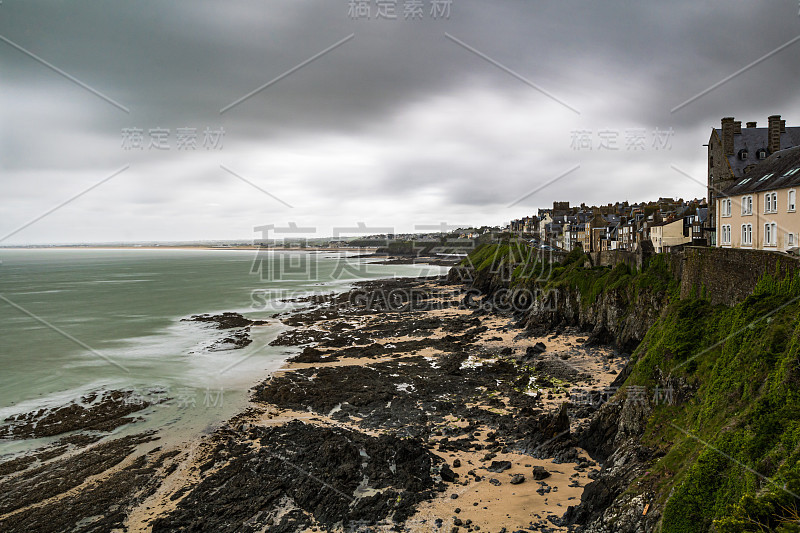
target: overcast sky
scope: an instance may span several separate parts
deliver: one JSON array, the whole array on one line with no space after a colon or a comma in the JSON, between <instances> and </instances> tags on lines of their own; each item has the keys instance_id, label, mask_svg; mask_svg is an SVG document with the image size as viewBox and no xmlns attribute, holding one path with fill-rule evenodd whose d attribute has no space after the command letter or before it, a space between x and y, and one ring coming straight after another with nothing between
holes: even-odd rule
<instances>
[{"instance_id":1,"label":"overcast sky","mask_svg":"<svg viewBox=\"0 0 800 533\"><path fill-rule=\"evenodd\" d=\"M219 239L252 239L261 225L314 227L320 236L358 223L405 232L436 224L497 224L532 213L556 200L591 204L705 196L705 147L711 128L728 115L765 126L769 114L781 114L789 125L800 125L800 40L797 1L546 2L453 0L447 13L432 14L433 0L423 0L422 16L403 17L412 0L394 2L397 19L377 18L380 2L370 1L370 18L351 12L348 0L46 2L5 0L0 5L0 176L0 244ZM714 89L706 90L789 42L785 47ZM194 129L197 149L178 149L179 140L190 139ZM124 129L142 129L142 150ZM225 131L217 145L203 134ZM691 175L697 182L671 169L673 165ZM161 138L166 149L149 146Z\"/></svg>"}]
</instances>

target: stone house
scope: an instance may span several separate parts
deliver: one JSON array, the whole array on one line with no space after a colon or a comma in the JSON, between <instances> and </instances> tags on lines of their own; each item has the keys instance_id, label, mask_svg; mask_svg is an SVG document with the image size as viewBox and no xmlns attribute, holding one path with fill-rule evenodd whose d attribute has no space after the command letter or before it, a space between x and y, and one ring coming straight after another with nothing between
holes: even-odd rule
<instances>
[{"instance_id":1,"label":"stone house","mask_svg":"<svg viewBox=\"0 0 800 533\"><path fill-rule=\"evenodd\" d=\"M752 169L756 168L771 155L781 150L800 145L800 127L786 127L786 122L778 115L768 116L768 127L759 129L756 122L747 122L743 129L740 121L735 121L733 117L721 118L721 128L712 130L708 144L708 169L707 180L709 212L706 225L711 237L709 244L713 245L721 233L715 230L713 224L717 221L716 200L720 193L745 177Z\"/></svg>"},{"instance_id":2,"label":"stone house","mask_svg":"<svg viewBox=\"0 0 800 533\"><path fill-rule=\"evenodd\" d=\"M800 216L797 211L797 191L800 187L800 146L779 151L771 155L761 164L718 194L716 201L717 247L783 251L797 247L800 230Z\"/></svg>"}]
</instances>

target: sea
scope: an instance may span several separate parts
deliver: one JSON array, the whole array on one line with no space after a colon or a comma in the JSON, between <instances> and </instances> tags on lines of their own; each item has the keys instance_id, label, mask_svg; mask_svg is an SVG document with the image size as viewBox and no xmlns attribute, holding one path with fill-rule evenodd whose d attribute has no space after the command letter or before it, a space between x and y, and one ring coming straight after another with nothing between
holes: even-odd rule
<instances>
[{"instance_id":1,"label":"sea","mask_svg":"<svg viewBox=\"0 0 800 533\"><path fill-rule=\"evenodd\" d=\"M210 432L247 406L248 390L274 372L298 349L269 345L286 327L274 316L305 304L286 301L310 295L346 291L357 281L397 277L440 275L448 268L425 265L382 265L354 254L297 250L267 250L124 248L113 249L47 248L43 249L0 249L0 421L15 414L67 404L95 391L130 390L130 401L159 401L139 414L143 420L116 430L121 433L154 430L168 443L188 442L198 435ZM251 319L268 320L267 325L250 328L253 342L245 348L218 351L214 344L227 334L210 324L187 320L193 315L238 312ZM0 440L0 456L14 454L47 444L54 439Z\"/></svg>"}]
</instances>

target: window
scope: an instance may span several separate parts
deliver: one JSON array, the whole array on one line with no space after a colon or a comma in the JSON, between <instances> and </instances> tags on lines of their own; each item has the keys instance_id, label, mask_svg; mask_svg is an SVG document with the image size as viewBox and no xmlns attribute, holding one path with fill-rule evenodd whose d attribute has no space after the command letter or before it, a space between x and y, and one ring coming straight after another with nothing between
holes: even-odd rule
<instances>
[{"instance_id":1,"label":"window","mask_svg":"<svg viewBox=\"0 0 800 533\"><path fill-rule=\"evenodd\" d=\"M752 224L743 224L741 227L741 244L744 246L752 246Z\"/></svg>"},{"instance_id":2,"label":"window","mask_svg":"<svg viewBox=\"0 0 800 533\"><path fill-rule=\"evenodd\" d=\"M796 191L793 189L788 191L788 211L793 212L796 210Z\"/></svg>"},{"instance_id":3,"label":"window","mask_svg":"<svg viewBox=\"0 0 800 533\"><path fill-rule=\"evenodd\" d=\"M747 183L752 179L748 177L749 178L745 178L739 182L739 186L743 185Z\"/></svg>"},{"instance_id":4,"label":"window","mask_svg":"<svg viewBox=\"0 0 800 533\"><path fill-rule=\"evenodd\" d=\"M731 241L731 225L721 225L720 244L725 245L730 245Z\"/></svg>"},{"instance_id":5,"label":"window","mask_svg":"<svg viewBox=\"0 0 800 533\"><path fill-rule=\"evenodd\" d=\"M740 160L746 160L748 156L748 151L745 149L741 149L738 154Z\"/></svg>"},{"instance_id":6,"label":"window","mask_svg":"<svg viewBox=\"0 0 800 533\"><path fill-rule=\"evenodd\" d=\"M748 195L741 198L741 215L752 215L752 196Z\"/></svg>"},{"instance_id":7,"label":"window","mask_svg":"<svg viewBox=\"0 0 800 533\"><path fill-rule=\"evenodd\" d=\"M759 178L758 183L762 182L770 178L775 174L773 173L769 173Z\"/></svg>"},{"instance_id":8,"label":"window","mask_svg":"<svg viewBox=\"0 0 800 533\"><path fill-rule=\"evenodd\" d=\"M795 234L793 233L787 233L787 247L791 247L790 248L795 246Z\"/></svg>"},{"instance_id":9,"label":"window","mask_svg":"<svg viewBox=\"0 0 800 533\"><path fill-rule=\"evenodd\" d=\"M783 176L786 177L791 176L795 174L799 171L800 171L800 167L796 167L786 172Z\"/></svg>"},{"instance_id":10,"label":"window","mask_svg":"<svg viewBox=\"0 0 800 533\"><path fill-rule=\"evenodd\" d=\"M773 222L774 223L766 223L764 226L764 246L775 246L777 241L777 224Z\"/></svg>"},{"instance_id":11,"label":"window","mask_svg":"<svg viewBox=\"0 0 800 533\"><path fill-rule=\"evenodd\" d=\"M732 214L731 206L732 206L731 200L728 198L721 200L721 216L726 217L730 217Z\"/></svg>"},{"instance_id":12,"label":"window","mask_svg":"<svg viewBox=\"0 0 800 533\"><path fill-rule=\"evenodd\" d=\"M765 193L764 198L765 208L764 213L777 213L777 192L771 192L769 193Z\"/></svg>"},{"instance_id":13,"label":"window","mask_svg":"<svg viewBox=\"0 0 800 533\"><path fill-rule=\"evenodd\" d=\"M759 149L756 153L757 157L757 159L762 160L766 158L767 156L766 150L762 148L763 149Z\"/></svg>"}]
</instances>

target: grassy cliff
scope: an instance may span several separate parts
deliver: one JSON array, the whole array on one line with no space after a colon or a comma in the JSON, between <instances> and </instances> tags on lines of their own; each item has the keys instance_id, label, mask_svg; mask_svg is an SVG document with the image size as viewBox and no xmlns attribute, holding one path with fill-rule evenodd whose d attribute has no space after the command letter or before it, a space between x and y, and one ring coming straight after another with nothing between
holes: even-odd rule
<instances>
[{"instance_id":1,"label":"grassy cliff","mask_svg":"<svg viewBox=\"0 0 800 533\"><path fill-rule=\"evenodd\" d=\"M672 275L663 256L655 255L640 272L627 266L586 268L583 253L574 251L552 266L535 260L524 247L513 244L478 248L464 264L473 266L478 284L504 275L508 286L561 290L577 296L581 306L608 305L611 300L625 312L635 312L642 293L657 295L658 315L632 355L630 373L621 391L631 385L647 389L650 412L639 445L655 451L649 471L629 486L628 492L653 494L652 507L662 510L661 530L665 532L692 532L712 529L723 532L762 531L800 531L800 462L800 277L795 273L784 276L764 276L750 296L736 306L712 305L700 287L689 297L679 298L679 281ZM669 387L671 401L662 401L665 386ZM653 391L662 389L662 396L655 399Z\"/></svg>"},{"instance_id":2,"label":"grassy cliff","mask_svg":"<svg viewBox=\"0 0 800 533\"><path fill-rule=\"evenodd\" d=\"M652 327L636 353L628 384L653 386L657 371L685 380L693 392L683 403L655 406L642 442L647 445L663 447L666 455L658 461L646 482L654 485L666 500L662 525L665 532L687 532L707 529L713 522L717 530L726 532L771 530L800 531L797 520L800 488L800 375L798 314L800 310L800 279L797 275L778 280L768 275L761 281L752 295L735 307L713 306L700 297L683 299L671 305L665 317Z\"/></svg>"}]
</instances>

